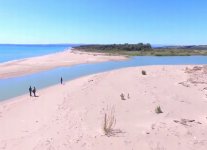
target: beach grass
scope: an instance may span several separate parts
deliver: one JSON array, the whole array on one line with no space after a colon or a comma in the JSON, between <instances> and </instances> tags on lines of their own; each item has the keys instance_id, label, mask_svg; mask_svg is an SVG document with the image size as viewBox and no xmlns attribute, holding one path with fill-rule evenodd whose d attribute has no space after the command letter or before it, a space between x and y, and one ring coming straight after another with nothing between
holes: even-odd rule
<instances>
[{"instance_id":1,"label":"beach grass","mask_svg":"<svg viewBox=\"0 0 207 150\"><path fill-rule=\"evenodd\" d=\"M114 107L111 107L109 110L107 107L107 112L105 113L104 118L103 130L105 135L108 136L108 137L113 135L113 133L114 129L112 128L114 128L116 123L116 119L114 115L115 109L114 111Z\"/></svg>"},{"instance_id":2,"label":"beach grass","mask_svg":"<svg viewBox=\"0 0 207 150\"><path fill-rule=\"evenodd\" d=\"M157 106L155 109L155 113L159 114L164 112L162 111L160 106Z\"/></svg>"}]
</instances>

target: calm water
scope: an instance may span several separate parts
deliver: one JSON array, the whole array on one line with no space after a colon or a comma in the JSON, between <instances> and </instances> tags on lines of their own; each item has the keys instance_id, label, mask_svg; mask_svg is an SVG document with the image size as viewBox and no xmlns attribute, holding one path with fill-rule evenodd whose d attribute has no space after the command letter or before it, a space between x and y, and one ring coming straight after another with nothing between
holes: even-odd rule
<instances>
[{"instance_id":1,"label":"calm water","mask_svg":"<svg viewBox=\"0 0 207 150\"><path fill-rule=\"evenodd\" d=\"M58 84L60 80L61 75L65 81L71 80L79 77L92 74L111 70L116 69L127 67L139 66L154 65L172 65L195 64L207 64L207 56L184 56L162 57L144 56L140 56L138 57L133 57L133 58L126 61L122 61L112 62L114 61L95 64L86 64L78 65L70 67L64 67L43 72L25 76L16 78L12 78L3 80L0 80L0 100L4 100L27 93L28 93L28 89L30 85L34 86L35 85L37 89L37 90L53 85Z\"/></svg>"},{"instance_id":2,"label":"calm water","mask_svg":"<svg viewBox=\"0 0 207 150\"><path fill-rule=\"evenodd\" d=\"M62 51L67 48L71 47L73 45L0 45L0 62L4 62L14 60L20 59L37 56L53 53L57 52Z\"/></svg>"}]
</instances>

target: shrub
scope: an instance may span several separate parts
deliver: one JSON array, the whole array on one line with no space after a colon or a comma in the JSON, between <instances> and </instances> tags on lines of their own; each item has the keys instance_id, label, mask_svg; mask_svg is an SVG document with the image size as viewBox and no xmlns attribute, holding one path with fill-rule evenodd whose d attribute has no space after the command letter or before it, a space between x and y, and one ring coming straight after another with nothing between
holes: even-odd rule
<instances>
[{"instance_id":1,"label":"shrub","mask_svg":"<svg viewBox=\"0 0 207 150\"><path fill-rule=\"evenodd\" d=\"M130 99L130 96L128 92L127 98Z\"/></svg>"},{"instance_id":2,"label":"shrub","mask_svg":"<svg viewBox=\"0 0 207 150\"><path fill-rule=\"evenodd\" d=\"M104 117L104 121L103 130L105 135L108 136L108 137L113 135L114 134L113 130L114 131L113 127L114 129L116 122L116 120L114 116L114 111L115 113L114 108L113 106L112 109L111 107L109 111L107 108L108 112L105 113Z\"/></svg>"},{"instance_id":3,"label":"shrub","mask_svg":"<svg viewBox=\"0 0 207 150\"><path fill-rule=\"evenodd\" d=\"M121 100L126 100L124 94L122 92L120 96L121 98Z\"/></svg>"},{"instance_id":4,"label":"shrub","mask_svg":"<svg viewBox=\"0 0 207 150\"><path fill-rule=\"evenodd\" d=\"M155 110L155 113L159 114L164 112L162 111L160 106L157 106Z\"/></svg>"},{"instance_id":5,"label":"shrub","mask_svg":"<svg viewBox=\"0 0 207 150\"><path fill-rule=\"evenodd\" d=\"M142 75L147 75L146 71L144 70L142 70Z\"/></svg>"}]
</instances>

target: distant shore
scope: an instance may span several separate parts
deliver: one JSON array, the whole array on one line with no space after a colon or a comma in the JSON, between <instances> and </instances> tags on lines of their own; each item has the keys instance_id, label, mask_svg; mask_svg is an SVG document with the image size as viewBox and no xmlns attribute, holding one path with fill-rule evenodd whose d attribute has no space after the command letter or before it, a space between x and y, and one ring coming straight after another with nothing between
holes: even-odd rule
<instances>
[{"instance_id":1,"label":"distant shore","mask_svg":"<svg viewBox=\"0 0 207 150\"><path fill-rule=\"evenodd\" d=\"M50 54L42 56L34 57L18 60L2 63L0 63L0 69L1 67L0 74L0 79L4 79L14 77L30 74L59 67L77 65L77 64L92 63L103 62L112 60L117 61L126 59L126 57L122 56L111 56L101 53L82 52L75 50L66 50L66 51L54 53L55 54Z\"/></svg>"},{"instance_id":2,"label":"distant shore","mask_svg":"<svg viewBox=\"0 0 207 150\"><path fill-rule=\"evenodd\" d=\"M207 139L207 108L207 96L207 67L201 65L197 66L191 65L177 66L147 66L126 68L92 75L77 79L37 91L38 97L30 97L29 94L14 98L8 101L0 102L0 149L5 150L11 150L15 149L22 150L45 150L49 149L68 150L83 150L87 149L94 150L116 149L123 150L130 150L134 149L151 150L165 149L170 150L180 149L185 150L194 149L201 150L205 150L207 146L206 137ZM104 124L104 115L114 117L117 123L112 126L111 134L105 135Z\"/></svg>"},{"instance_id":3,"label":"distant shore","mask_svg":"<svg viewBox=\"0 0 207 150\"><path fill-rule=\"evenodd\" d=\"M101 45L83 45L75 47L75 49L80 51L87 52L98 52L113 55L135 56L193 56L198 55L203 56L207 56L207 46L170 46L162 47L152 48L150 44L145 44L141 43L135 44L129 44L125 43L127 44L121 44Z\"/></svg>"}]
</instances>

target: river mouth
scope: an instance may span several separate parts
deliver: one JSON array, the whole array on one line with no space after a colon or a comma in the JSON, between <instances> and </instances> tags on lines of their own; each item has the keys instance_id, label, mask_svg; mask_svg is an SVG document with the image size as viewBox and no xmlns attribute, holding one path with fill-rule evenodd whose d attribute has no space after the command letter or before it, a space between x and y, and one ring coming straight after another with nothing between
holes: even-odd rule
<instances>
[{"instance_id":1,"label":"river mouth","mask_svg":"<svg viewBox=\"0 0 207 150\"><path fill-rule=\"evenodd\" d=\"M38 89L37 90L45 88L50 86L55 85L60 83L60 78L63 77L64 81L68 81L84 76L103 72L121 68L141 66L156 65L198 65L207 64L207 56L169 56L165 57L147 56L136 56L138 57L133 57L130 59L123 61L112 61L93 64L84 64L76 65L68 67L62 67L54 69L33 74L24 76L0 80L0 101L1 101L13 98L17 96L20 96L28 93L28 90L29 86L34 86Z\"/></svg>"}]
</instances>

